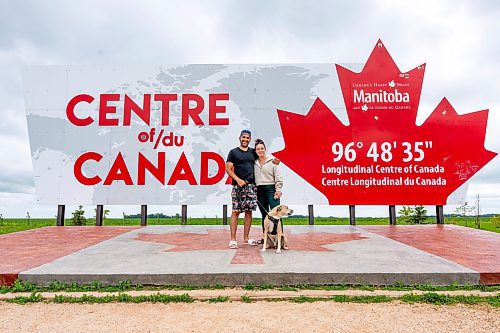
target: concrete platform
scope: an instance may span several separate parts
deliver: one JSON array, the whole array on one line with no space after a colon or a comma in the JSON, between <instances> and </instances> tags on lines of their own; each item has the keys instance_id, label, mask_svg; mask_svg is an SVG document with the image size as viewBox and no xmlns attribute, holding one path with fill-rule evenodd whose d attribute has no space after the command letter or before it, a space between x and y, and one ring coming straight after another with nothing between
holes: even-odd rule
<instances>
[{"instance_id":1,"label":"concrete platform","mask_svg":"<svg viewBox=\"0 0 500 333\"><path fill-rule=\"evenodd\" d=\"M396 283L446 285L453 283L464 284L500 284L500 234L449 225L442 226L427 225L423 226L284 226L290 242L290 250L277 254L270 250L261 254L260 247L244 246L239 238L240 247L236 250L227 248L229 232L228 226L150 226L142 228L116 227L49 227L0 236L0 283L10 284L17 278L41 284L57 281L87 283L96 280L107 283L129 280L134 284L220 285L271 284L360 284L383 285ZM253 227L250 235L259 239L259 228ZM241 237L243 229L241 225L237 233Z\"/></svg>"}]
</instances>

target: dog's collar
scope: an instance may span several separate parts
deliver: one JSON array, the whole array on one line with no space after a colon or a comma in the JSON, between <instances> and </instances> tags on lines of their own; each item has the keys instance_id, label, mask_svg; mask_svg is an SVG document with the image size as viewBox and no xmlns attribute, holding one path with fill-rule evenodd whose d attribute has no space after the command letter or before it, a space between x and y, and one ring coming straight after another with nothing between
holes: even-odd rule
<instances>
[{"instance_id":1,"label":"dog's collar","mask_svg":"<svg viewBox=\"0 0 500 333\"><path fill-rule=\"evenodd\" d=\"M268 214L267 216L272 222L276 223L281 220L279 219L281 218L277 218L272 216Z\"/></svg>"}]
</instances>

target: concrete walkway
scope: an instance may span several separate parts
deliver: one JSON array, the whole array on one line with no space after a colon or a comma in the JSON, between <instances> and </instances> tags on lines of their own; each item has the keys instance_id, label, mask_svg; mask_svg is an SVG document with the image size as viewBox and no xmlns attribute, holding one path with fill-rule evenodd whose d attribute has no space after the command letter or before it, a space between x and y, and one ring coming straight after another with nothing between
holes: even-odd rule
<instances>
[{"instance_id":1,"label":"concrete walkway","mask_svg":"<svg viewBox=\"0 0 500 333\"><path fill-rule=\"evenodd\" d=\"M262 253L259 247L245 246L240 238L238 250L228 249L228 226L150 226L142 228L122 227L49 227L0 236L0 250L3 255L0 261L0 283L10 284L17 278L45 285L53 281L86 283L97 280L103 283L113 283L129 280L134 284L216 285L274 284L359 284L382 285L400 283L412 285L419 284L448 285L453 283L464 284L500 284L500 234L449 225L442 226L427 225L423 226L285 226L291 249L276 255L272 250ZM260 239L259 228L253 227L250 235ZM238 235L242 233L241 225Z\"/></svg>"}]
</instances>

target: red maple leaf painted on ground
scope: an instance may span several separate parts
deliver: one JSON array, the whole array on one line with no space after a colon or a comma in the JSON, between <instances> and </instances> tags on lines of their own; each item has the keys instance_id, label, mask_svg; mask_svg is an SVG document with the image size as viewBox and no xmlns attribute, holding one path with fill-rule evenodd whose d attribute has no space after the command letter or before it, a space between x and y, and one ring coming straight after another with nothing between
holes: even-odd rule
<instances>
[{"instance_id":1,"label":"red maple leaf painted on ground","mask_svg":"<svg viewBox=\"0 0 500 333\"><path fill-rule=\"evenodd\" d=\"M140 233L134 239L140 241L172 245L163 252L176 252L220 250L236 251L228 248L227 239L229 234L228 230L208 229L206 234L183 232L179 232L158 234ZM320 252L327 251L334 252L324 246L326 245L357 240L368 239L359 233L338 233L316 232L310 232L302 234L290 234L289 230L284 230L288 238L290 251L313 251ZM240 246L235 253L230 264L263 264L264 260L260 251L263 246L252 246L244 245L239 241ZM253 228L250 236L258 240L262 235L258 232L256 228Z\"/></svg>"},{"instance_id":2,"label":"red maple leaf painted on ground","mask_svg":"<svg viewBox=\"0 0 500 333\"><path fill-rule=\"evenodd\" d=\"M421 126L415 125L425 67L425 63L406 73L400 71L382 43L378 41L361 73L353 72L341 66L336 65L350 125L344 125L318 97L306 116L278 109L278 115L286 148L273 154L296 173L326 196L330 204L445 205L449 195L497 155L484 147L488 110L459 115L445 97Z\"/></svg>"}]
</instances>

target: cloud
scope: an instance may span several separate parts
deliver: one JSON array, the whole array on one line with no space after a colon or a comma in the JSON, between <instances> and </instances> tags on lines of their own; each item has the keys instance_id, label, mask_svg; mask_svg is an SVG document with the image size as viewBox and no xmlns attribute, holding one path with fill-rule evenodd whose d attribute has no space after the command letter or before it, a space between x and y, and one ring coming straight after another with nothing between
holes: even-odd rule
<instances>
[{"instance_id":1,"label":"cloud","mask_svg":"<svg viewBox=\"0 0 500 333\"><path fill-rule=\"evenodd\" d=\"M278 63L311 62L364 63L378 38L382 38L401 70L408 70L425 62L427 66L418 121L423 121L443 97L447 97L458 112L463 113L489 108L490 114L486 143L488 149L500 152L500 136L495 134L500 122L500 103L498 99L500 88L500 44L499 31L500 1L401 1L395 0L373 1L209 1L144 1L138 2L108 1L15 1L0 0L0 170L0 209L14 209L6 206L15 203L23 207L35 204L32 169L20 73L22 65L148 64L197 63ZM471 189L487 192L488 200L485 204L496 208L500 200L500 163L498 157L472 178ZM214 215L221 209L213 208Z\"/></svg>"},{"instance_id":2,"label":"cloud","mask_svg":"<svg viewBox=\"0 0 500 333\"><path fill-rule=\"evenodd\" d=\"M0 158L0 192L10 192L33 193L34 180L33 179L33 172L27 137L23 140L13 136L6 136L0 135L0 156L3 158Z\"/></svg>"}]
</instances>

